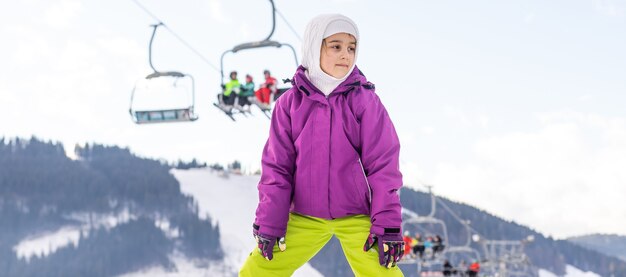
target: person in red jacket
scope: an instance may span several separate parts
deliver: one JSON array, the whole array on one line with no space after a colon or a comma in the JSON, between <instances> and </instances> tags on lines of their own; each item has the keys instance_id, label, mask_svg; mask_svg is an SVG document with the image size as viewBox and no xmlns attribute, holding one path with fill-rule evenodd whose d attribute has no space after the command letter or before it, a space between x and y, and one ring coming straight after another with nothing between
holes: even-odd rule
<instances>
[{"instance_id":1,"label":"person in red jacket","mask_svg":"<svg viewBox=\"0 0 626 277\"><path fill-rule=\"evenodd\" d=\"M409 231L405 231L403 237L404 244L404 248L405 258L408 258L412 255L409 255L411 252L413 238L411 237Z\"/></svg>"},{"instance_id":2,"label":"person in red jacket","mask_svg":"<svg viewBox=\"0 0 626 277\"><path fill-rule=\"evenodd\" d=\"M475 262L471 263L467 272L468 272L468 276L473 277L479 276L478 275L480 269L480 266L478 262L477 261L473 261Z\"/></svg>"},{"instance_id":3,"label":"person in red jacket","mask_svg":"<svg viewBox=\"0 0 626 277\"><path fill-rule=\"evenodd\" d=\"M277 87L276 89L277 82L275 78L271 76L271 74L269 70L264 70L264 73L265 81L255 93L255 95L259 101L259 102L268 106L269 107L271 94L276 93Z\"/></svg>"}]
</instances>

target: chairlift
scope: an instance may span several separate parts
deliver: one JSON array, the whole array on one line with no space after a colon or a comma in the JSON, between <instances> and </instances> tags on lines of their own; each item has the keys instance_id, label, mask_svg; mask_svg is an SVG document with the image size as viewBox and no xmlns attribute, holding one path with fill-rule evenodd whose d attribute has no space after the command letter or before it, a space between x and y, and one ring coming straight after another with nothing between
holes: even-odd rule
<instances>
[{"instance_id":1,"label":"chairlift","mask_svg":"<svg viewBox=\"0 0 626 277\"><path fill-rule=\"evenodd\" d=\"M240 51L252 49L273 47L278 48L285 46L289 47L293 53L296 67L299 65L295 49L289 44L278 42L279 41L270 40L275 30L276 12L275 5L273 0L269 0L272 7L272 28L268 37L262 40L244 43L237 45L231 49L225 51L221 56L220 64L221 86L222 90L218 97L218 102L212 104L217 108L223 111L231 120L236 121L234 115L235 114L242 114L244 115L251 114L249 110L245 111L239 104L239 99L235 97L235 101L233 105L225 104L222 97L225 85L224 80L224 57L229 53L235 54ZM270 104L262 103L254 96L248 97L248 101L259 108L268 119L270 119L272 103L276 101L277 98L289 88L278 88L270 94ZM283 80L285 84L289 80Z\"/></svg>"},{"instance_id":2,"label":"chairlift","mask_svg":"<svg viewBox=\"0 0 626 277\"><path fill-rule=\"evenodd\" d=\"M477 250L470 247L460 246L450 246L445 252L445 259L451 261L449 262L455 265L458 264L463 260L467 262L476 261L482 261L480 253Z\"/></svg>"},{"instance_id":3,"label":"chairlift","mask_svg":"<svg viewBox=\"0 0 626 277\"><path fill-rule=\"evenodd\" d=\"M524 249L526 244L534 240L533 236L520 240L489 240L478 237L474 240L483 246L483 252L485 255L482 265L483 271L493 275L506 276L534 277L538 277L538 272L526 254Z\"/></svg>"},{"instance_id":4,"label":"chairlift","mask_svg":"<svg viewBox=\"0 0 626 277\"><path fill-rule=\"evenodd\" d=\"M472 261L482 261L481 256L479 251L471 247L472 235L469 225L470 224L469 220L462 220L457 218L460 223L464 226L466 230L467 238L464 244L459 246L449 246L445 253L445 257L451 264L456 265L460 264L461 261L471 262Z\"/></svg>"},{"instance_id":5,"label":"chairlift","mask_svg":"<svg viewBox=\"0 0 626 277\"><path fill-rule=\"evenodd\" d=\"M407 231L412 235L419 233L421 238L425 238L428 236L433 236L438 235L443 239L442 248L438 253L427 252L431 250L425 249L424 255L421 259L418 257L411 257L408 255L400 261L403 263L415 263L419 261L430 261L441 260L441 256L446 251L448 239L447 227L444 221L433 217L425 216L419 216L410 218L403 219L402 230Z\"/></svg>"},{"instance_id":6,"label":"chairlift","mask_svg":"<svg viewBox=\"0 0 626 277\"><path fill-rule=\"evenodd\" d=\"M198 120L198 115L194 113L195 101L195 81L191 75L175 71L157 71L152 64L152 45L158 27L164 23L152 24L153 30L149 45L149 63L154 72L137 81L132 91L131 96L129 111L132 120L137 124L174 122L186 122ZM154 84L164 84L165 90L162 95L167 95L167 98L174 97L178 98L185 102L184 104L177 106L165 108L138 107L135 98L136 93L140 92L148 94L141 97L153 98L157 98L156 92L160 91ZM189 99L181 98L173 93L178 93L182 88L185 97Z\"/></svg>"},{"instance_id":7,"label":"chairlift","mask_svg":"<svg viewBox=\"0 0 626 277\"><path fill-rule=\"evenodd\" d=\"M434 216L436 209L436 198L429 186L429 192L431 196L431 212L426 216L420 216L409 210L403 208L402 211L403 221L402 226L402 230L407 231L412 235L417 232L421 234L422 237L439 235L443 241L439 253L434 252L428 253L424 252L424 256L421 258L417 256L413 256L406 252L404 258L397 263L400 264L417 264L419 273L421 270L422 266L427 267L438 266L443 264L442 258L445 253L447 244L449 242L448 238L447 225L443 220L435 218ZM431 258L426 258L430 255Z\"/></svg>"}]
</instances>

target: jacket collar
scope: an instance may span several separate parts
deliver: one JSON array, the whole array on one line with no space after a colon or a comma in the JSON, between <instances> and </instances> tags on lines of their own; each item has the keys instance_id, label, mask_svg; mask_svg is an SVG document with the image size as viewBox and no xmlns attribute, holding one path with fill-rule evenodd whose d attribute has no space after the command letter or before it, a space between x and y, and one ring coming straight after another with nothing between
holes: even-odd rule
<instances>
[{"instance_id":1,"label":"jacket collar","mask_svg":"<svg viewBox=\"0 0 626 277\"><path fill-rule=\"evenodd\" d=\"M297 90L313 100L324 103L327 103L326 96L310 82L306 75L306 68L300 65L297 70L293 78L292 84L297 88ZM347 93L356 87L365 86L373 86L373 84L369 83L363 73L355 66L351 74L330 93L328 97L342 93Z\"/></svg>"}]
</instances>

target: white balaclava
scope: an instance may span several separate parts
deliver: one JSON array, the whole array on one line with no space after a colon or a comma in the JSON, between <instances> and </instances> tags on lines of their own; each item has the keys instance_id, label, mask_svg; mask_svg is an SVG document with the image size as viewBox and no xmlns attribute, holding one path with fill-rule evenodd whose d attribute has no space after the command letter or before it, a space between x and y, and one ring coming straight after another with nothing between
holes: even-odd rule
<instances>
[{"instance_id":1,"label":"white balaclava","mask_svg":"<svg viewBox=\"0 0 626 277\"><path fill-rule=\"evenodd\" d=\"M326 95L328 95L351 74L355 66L359 47L358 45L359 37L358 29L355 23L347 17L339 14L324 14L316 17L311 20L307 26L304 35L302 50L302 55L303 59L302 64L306 69L306 74L312 84ZM328 37L338 33L346 33L355 37L357 44L355 53L354 62L352 66L346 75L339 79L333 77L322 71L320 64L320 52L323 40Z\"/></svg>"}]
</instances>

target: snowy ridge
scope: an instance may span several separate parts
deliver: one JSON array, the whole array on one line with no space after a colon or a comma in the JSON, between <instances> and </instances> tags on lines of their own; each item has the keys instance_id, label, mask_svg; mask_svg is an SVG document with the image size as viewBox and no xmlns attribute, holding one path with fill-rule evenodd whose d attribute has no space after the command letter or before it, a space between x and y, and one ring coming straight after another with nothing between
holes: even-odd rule
<instances>
[{"instance_id":1,"label":"snowy ridge","mask_svg":"<svg viewBox=\"0 0 626 277\"><path fill-rule=\"evenodd\" d=\"M217 172L213 172L209 169L192 169L188 170L171 170L181 185L181 191L194 197L198 203L201 215L209 214L213 220L219 222L222 246L226 254L224 268L235 269L234 275L237 269L241 266L254 247L254 243L251 236L251 225L253 221L258 199L257 186L260 176L247 176L231 175L227 177L221 177ZM566 265L566 277L601 277L593 272L584 272L570 265ZM294 276L323 276L307 263L292 275ZM193 274L175 276L220 276L199 271ZM189 262L174 259L178 268L180 263L182 268L189 269ZM540 269L540 277L553 277L557 276L546 270ZM149 276L162 276L153 270Z\"/></svg>"},{"instance_id":2,"label":"snowy ridge","mask_svg":"<svg viewBox=\"0 0 626 277\"><path fill-rule=\"evenodd\" d=\"M596 274L596 273L583 271L575 267L570 265L566 265L566 273L565 277L601 277L600 275ZM539 269L539 277L556 277L558 276L551 272L544 269Z\"/></svg>"},{"instance_id":3,"label":"snowy ridge","mask_svg":"<svg viewBox=\"0 0 626 277\"><path fill-rule=\"evenodd\" d=\"M228 276L237 276L233 273L230 273L233 269L226 266L222 263L213 262L209 263L202 261L195 261L187 259L181 254L174 254L168 258L174 263L175 269L167 270L160 267L152 267L121 275L118 277L142 277L146 276L155 277L181 277L196 276L200 277Z\"/></svg>"},{"instance_id":4,"label":"snowy ridge","mask_svg":"<svg viewBox=\"0 0 626 277\"><path fill-rule=\"evenodd\" d=\"M174 169L170 171L180 183L182 193L192 196L197 201L200 216L204 218L209 215L214 223L218 223L221 235L221 242L225 255L224 260L210 262L185 258L183 254L175 252L168 256L176 268L166 269L158 266L146 268L120 275L126 277L155 276L237 276L238 270L255 246L251 234L251 227L258 202L257 184L260 176L246 176L232 175L226 177L209 169L200 169L178 170ZM88 236L90 230L101 228L108 229L137 218L126 210L116 214L72 214L65 217L79 221L79 225L64 226L54 231L27 237L12 248L18 257L28 260L35 255L48 255L71 244L77 245L82 231L84 236ZM176 238L180 235L178 229L172 227L166 218L156 218L154 224L170 238ZM566 277L600 277L597 273L583 271L571 265L566 265ZM323 276L308 263L295 272L293 276ZM556 277L557 275L544 269L539 269L539 277Z\"/></svg>"},{"instance_id":5,"label":"snowy ridge","mask_svg":"<svg viewBox=\"0 0 626 277\"><path fill-rule=\"evenodd\" d=\"M223 262L210 262L185 258L181 253L172 253L169 258L174 263L175 269L166 269L158 266L146 268L122 275L127 277L152 276L237 276L238 271L254 247L254 241L251 235L251 228L258 200L258 195L256 187L260 176L241 176L233 175L225 177L209 169L191 169L189 170L171 170L172 174L177 178L181 186L182 193L193 196L198 205L200 217L204 219L209 215L215 223L219 224L221 236L221 242L225 255ZM17 257L28 260L35 255L49 255L71 244L78 246L81 232L87 237L91 230L102 228L110 229L116 226L137 218L126 210L116 214L97 214L79 213L71 214L64 217L80 222L79 224L64 226L56 230L26 237L13 247ZM179 230L172 227L168 219L156 217L154 224L169 238L178 238ZM295 272L293 276L323 276L307 263Z\"/></svg>"},{"instance_id":6,"label":"snowy ridge","mask_svg":"<svg viewBox=\"0 0 626 277\"><path fill-rule=\"evenodd\" d=\"M224 266L233 270L232 274L236 275L239 269L254 247L254 241L251 234L258 198L257 186L260 176L247 176L231 175L227 178L221 177L217 172L213 172L209 169L191 169L189 170L175 170L171 171L181 185L181 191L185 194L192 195L197 201L201 215L209 214L211 218L219 223L222 247L225 253ZM293 276L323 276L307 263L295 272Z\"/></svg>"},{"instance_id":7,"label":"snowy ridge","mask_svg":"<svg viewBox=\"0 0 626 277\"><path fill-rule=\"evenodd\" d=\"M45 233L25 238L12 248L19 259L20 258L29 261L31 257L37 255L46 256L54 252L58 249L65 247L71 244L76 246L79 240L81 228L79 227L73 227L65 226L53 232Z\"/></svg>"},{"instance_id":8,"label":"snowy ridge","mask_svg":"<svg viewBox=\"0 0 626 277\"><path fill-rule=\"evenodd\" d=\"M18 258L22 258L28 261L32 257L36 255L46 256L53 253L57 250L72 244L77 247L80 237L81 231L84 236L88 236L90 231L94 229L104 228L109 229L113 228L119 224L125 223L132 219L136 219L136 216L130 215L127 209L117 214L99 214L77 213L66 216L66 218L76 220L82 224L76 225L64 226L54 231L29 236L22 240L16 245L13 248Z\"/></svg>"}]
</instances>

